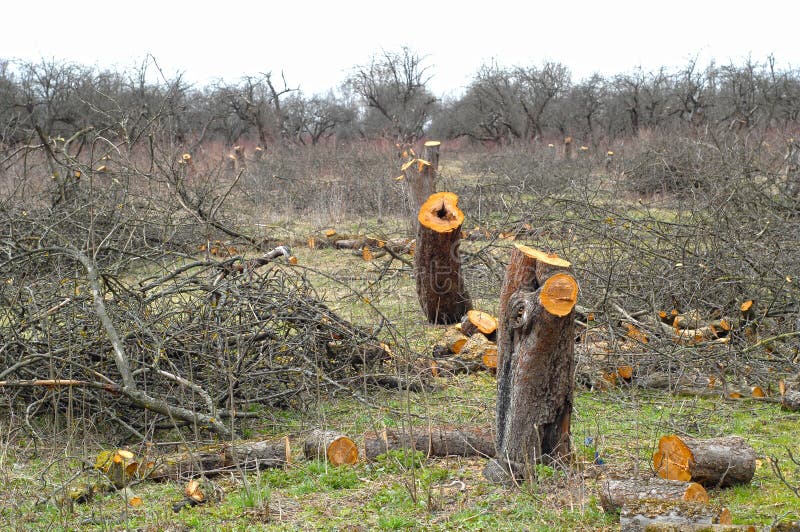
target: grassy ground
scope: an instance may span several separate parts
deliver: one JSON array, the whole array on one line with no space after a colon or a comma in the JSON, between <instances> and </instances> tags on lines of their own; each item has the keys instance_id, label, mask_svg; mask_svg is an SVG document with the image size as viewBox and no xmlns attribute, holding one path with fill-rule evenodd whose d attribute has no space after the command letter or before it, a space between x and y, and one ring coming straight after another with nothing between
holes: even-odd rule
<instances>
[{"instance_id":1,"label":"grassy ground","mask_svg":"<svg viewBox=\"0 0 800 532\"><path fill-rule=\"evenodd\" d=\"M239 428L251 439L291 435L296 460L289 468L244 475L234 474L214 480L224 495L221 501L173 512L172 505L182 500L182 484L145 482L131 488L143 501L139 506L129 506L119 492L99 493L86 503L73 503L67 498L51 496L59 485L73 477L82 482L103 481L92 469L80 472L106 444L86 438L78 425L51 429L54 437L47 448L26 438L15 423L0 422L0 528L12 530L198 530L312 530L399 530L615 530L619 517L601 510L598 501L599 482L606 477L651 474L650 458L659 437L676 431L704 437L735 434L743 436L755 448L759 459L755 476L750 485L710 492L712 501L730 507L736 523L768 524L781 516L800 518L800 499L776 477L768 458L776 456L789 483L800 484L800 470L789 462L785 448L797 449L796 435L800 430L800 414L783 412L771 404L674 397L620 388L600 392L578 391L573 421L574 462L567 468L538 467L536 480L516 488L502 488L483 481L484 460L456 458L433 459L398 453L377 462L338 468L300 458L300 434L317 425L351 434L358 443L364 431L408 424L440 424L489 425L494 419L495 380L488 372L439 380L440 390L418 394L392 391L370 392L368 406L348 396L325 397L304 413L268 410ZM374 323L378 311L394 323L400 336L414 349L423 350L442 330L422 323L409 273L400 263L367 262L344 251L296 249L295 253L322 297L343 314L357 322ZM471 286L479 308L496 311L490 279L482 279Z\"/></svg>"}]
</instances>

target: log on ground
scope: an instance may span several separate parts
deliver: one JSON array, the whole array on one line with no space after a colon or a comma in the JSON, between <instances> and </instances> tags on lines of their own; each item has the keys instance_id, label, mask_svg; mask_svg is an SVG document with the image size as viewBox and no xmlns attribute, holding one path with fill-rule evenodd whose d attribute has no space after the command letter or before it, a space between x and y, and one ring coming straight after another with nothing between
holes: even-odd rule
<instances>
[{"instance_id":1,"label":"log on ground","mask_svg":"<svg viewBox=\"0 0 800 532\"><path fill-rule=\"evenodd\" d=\"M489 340L496 341L496 333L498 326L497 318L485 312L473 309L468 311L461 320L461 331L467 336L471 336L478 332L484 334Z\"/></svg>"},{"instance_id":2,"label":"log on ground","mask_svg":"<svg viewBox=\"0 0 800 532\"><path fill-rule=\"evenodd\" d=\"M659 476L666 479L697 482L706 487L726 487L738 484L748 484L754 476L756 462L754 449L741 437L733 436L708 439L699 439L674 435L661 437L657 450L653 456L653 466Z\"/></svg>"},{"instance_id":3,"label":"log on ground","mask_svg":"<svg viewBox=\"0 0 800 532\"><path fill-rule=\"evenodd\" d=\"M709 503L708 494L703 486L697 483L663 479L658 477L653 477L644 479L609 479L602 483L600 497L602 507L607 511L616 510L634 501L648 499L668 501L689 501L703 503Z\"/></svg>"},{"instance_id":4,"label":"log on ground","mask_svg":"<svg viewBox=\"0 0 800 532\"><path fill-rule=\"evenodd\" d=\"M623 507L620 513L620 531L625 532L635 532L651 530L651 526L671 525L676 526L715 525L730 525L732 520L730 511L726 507L712 506L698 502L652 500L647 499L632 502Z\"/></svg>"},{"instance_id":5,"label":"log on ground","mask_svg":"<svg viewBox=\"0 0 800 532\"><path fill-rule=\"evenodd\" d=\"M446 456L483 457L495 456L494 435L490 428L482 427L414 427L410 430L406 429L398 430L390 429L374 432L369 432L364 435L364 452L366 460L373 460L378 456L392 450L411 449L424 452L428 456L442 457Z\"/></svg>"},{"instance_id":6,"label":"log on ground","mask_svg":"<svg viewBox=\"0 0 800 532\"><path fill-rule=\"evenodd\" d=\"M356 444L345 434L335 431L319 429L314 429L306 438L304 442L304 454L307 459L312 460L324 460L333 465L350 465L355 464L358 460L358 449Z\"/></svg>"},{"instance_id":7,"label":"log on ground","mask_svg":"<svg viewBox=\"0 0 800 532\"><path fill-rule=\"evenodd\" d=\"M172 454L158 459L154 468L147 478L157 480L184 479L203 475L210 476L231 471L243 470L247 471L272 467L283 467L291 462L291 451L288 436L275 441L267 440L210 446L196 451L189 451Z\"/></svg>"},{"instance_id":8,"label":"log on ground","mask_svg":"<svg viewBox=\"0 0 800 532\"><path fill-rule=\"evenodd\" d=\"M458 207L458 196L450 192L442 192L431 195L420 208L418 218L419 224L414 258L415 262L416 288L419 301L428 321L435 324L450 324L458 322L465 313L473 307L462 276L459 249L464 215Z\"/></svg>"}]
</instances>

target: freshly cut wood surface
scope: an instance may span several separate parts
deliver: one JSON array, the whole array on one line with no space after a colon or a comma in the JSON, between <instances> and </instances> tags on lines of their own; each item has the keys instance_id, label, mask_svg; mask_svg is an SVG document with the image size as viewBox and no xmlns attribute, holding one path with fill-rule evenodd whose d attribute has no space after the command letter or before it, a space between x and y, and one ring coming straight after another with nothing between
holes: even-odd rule
<instances>
[{"instance_id":1,"label":"freshly cut wood surface","mask_svg":"<svg viewBox=\"0 0 800 532\"><path fill-rule=\"evenodd\" d=\"M350 465L355 464L358 460L358 447L348 436L342 433L335 431L319 429L315 429L306 438L304 445L304 455L309 459L320 459L325 460L333 465Z\"/></svg>"},{"instance_id":2,"label":"freshly cut wood surface","mask_svg":"<svg viewBox=\"0 0 800 532\"><path fill-rule=\"evenodd\" d=\"M429 323L450 324L458 322L466 312L473 307L461 273L461 262L459 250L461 235L460 229L464 216L458 206L458 196L449 192L442 192L431 195L420 209L418 217L419 222L414 259L417 295L421 306Z\"/></svg>"},{"instance_id":3,"label":"freshly cut wood surface","mask_svg":"<svg viewBox=\"0 0 800 532\"><path fill-rule=\"evenodd\" d=\"M737 484L745 484L750 482L755 472L755 451L743 438L736 436L706 439L699 439L669 435L660 439L658 449L653 456L653 466L659 476L666 479L697 482L707 487L725 487Z\"/></svg>"}]
</instances>

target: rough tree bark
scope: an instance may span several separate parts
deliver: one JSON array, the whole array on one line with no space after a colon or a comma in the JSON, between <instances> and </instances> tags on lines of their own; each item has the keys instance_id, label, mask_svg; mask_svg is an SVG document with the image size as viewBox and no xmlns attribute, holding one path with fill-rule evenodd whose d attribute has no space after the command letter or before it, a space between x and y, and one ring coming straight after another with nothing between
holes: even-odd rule
<instances>
[{"instance_id":1,"label":"rough tree bark","mask_svg":"<svg viewBox=\"0 0 800 532\"><path fill-rule=\"evenodd\" d=\"M603 482L600 494L600 499L603 509L607 511L613 511L633 502L648 499L666 501L690 501L702 503L708 503L709 499L706 489L697 483L668 480L656 477L644 479L610 479Z\"/></svg>"},{"instance_id":2,"label":"rough tree bark","mask_svg":"<svg viewBox=\"0 0 800 532\"><path fill-rule=\"evenodd\" d=\"M418 219L419 223L415 253L416 288L420 304L429 322L437 324L449 324L458 322L465 313L471 309L471 301L462 277L459 250L461 231L464 215L457 205L459 196L450 192L441 192L431 195L419 210Z\"/></svg>"},{"instance_id":3,"label":"rough tree bark","mask_svg":"<svg viewBox=\"0 0 800 532\"><path fill-rule=\"evenodd\" d=\"M570 273L570 263L553 255L549 255L523 245L515 245L500 294L498 349L498 395L496 412L498 458L487 465L484 474L491 481L507 483L514 478L528 477L533 464L567 459L570 450L569 439L573 392L574 356L574 307L577 300L578 285Z\"/></svg>"},{"instance_id":4,"label":"rough tree bark","mask_svg":"<svg viewBox=\"0 0 800 532\"><path fill-rule=\"evenodd\" d=\"M424 452L428 456L477 456L486 457L495 455L494 436L490 428L476 427L459 427L436 426L432 427L414 427L413 429L397 430L386 429L382 431L364 433L364 448L366 460L373 460L378 456L391 450L406 449L411 449Z\"/></svg>"},{"instance_id":5,"label":"rough tree bark","mask_svg":"<svg viewBox=\"0 0 800 532\"><path fill-rule=\"evenodd\" d=\"M438 141L429 141L425 143L424 152L422 158L416 158L411 160L404 164L402 169L406 177L409 187L411 206L414 209L418 209L430 196L436 192L436 181L438 173L439 161L439 148L441 143Z\"/></svg>"}]
</instances>

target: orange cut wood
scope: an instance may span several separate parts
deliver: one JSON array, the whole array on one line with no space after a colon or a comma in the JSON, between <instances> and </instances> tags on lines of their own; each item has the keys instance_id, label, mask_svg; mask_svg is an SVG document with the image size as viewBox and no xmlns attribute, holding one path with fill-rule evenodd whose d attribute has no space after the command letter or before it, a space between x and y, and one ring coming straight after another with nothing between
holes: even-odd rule
<instances>
[{"instance_id":1,"label":"orange cut wood","mask_svg":"<svg viewBox=\"0 0 800 532\"><path fill-rule=\"evenodd\" d=\"M653 466L658 475L662 478L670 480L691 481L690 467L694 462L694 458L690 450L677 435L673 435L665 436L660 439L658 449L653 456Z\"/></svg>"},{"instance_id":2,"label":"orange cut wood","mask_svg":"<svg viewBox=\"0 0 800 532\"><path fill-rule=\"evenodd\" d=\"M754 301L752 300L748 300L744 302L741 305L740 309L742 313L746 313L747 312L753 307Z\"/></svg>"},{"instance_id":3,"label":"orange cut wood","mask_svg":"<svg viewBox=\"0 0 800 532\"><path fill-rule=\"evenodd\" d=\"M438 233L444 233L451 232L457 229L462 225L464 218L464 214L458 207L458 197L455 193L449 192L441 192L430 195L422 205L419 211L418 220L421 225Z\"/></svg>"},{"instance_id":4,"label":"orange cut wood","mask_svg":"<svg viewBox=\"0 0 800 532\"><path fill-rule=\"evenodd\" d=\"M624 380L628 381L632 379L633 375L633 367L628 365L624 365L617 368L617 375Z\"/></svg>"},{"instance_id":5,"label":"orange cut wood","mask_svg":"<svg viewBox=\"0 0 800 532\"><path fill-rule=\"evenodd\" d=\"M339 432L326 430L316 429L309 434L304 443L304 454L309 459L324 459L333 465L350 465L355 464L358 460L358 449L355 443L347 436Z\"/></svg>"},{"instance_id":6,"label":"orange cut wood","mask_svg":"<svg viewBox=\"0 0 800 532\"><path fill-rule=\"evenodd\" d=\"M482 358L483 365L488 369L497 369L497 348L494 349L488 349L483 353Z\"/></svg>"},{"instance_id":7,"label":"orange cut wood","mask_svg":"<svg viewBox=\"0 0 800 532\"><path fill-rule=\"evenodd\" d=\"M486 335L489 335L496 331L498 324L497 319L491 315L485 312L477 310L471 310L467 312L467 316L470 323L476 327L478 331Z\"/></svg>"},{"instance_id":8,"label":"orange cut wood","mask_svg":"<svg viewBox=\"0 0 800 532\"><path fill-rule=\"evenodd\" d=\"M519 243L514 245L520 251L530 258L549 264L563 268L567 268L571 267L571 263L559 257L555 254L547 253Z\"/></svg>"},{"instance_id":9,"label":"orange cut wood","mask_svg":"<svg viewBox=\"0 0 800 532\"><path fill-rule=\"evenodd\" d=\"M329 229L325 231L325 236L330 238L331 237L335 236L337 234L336 230L332 229Z\"/></svg>"},{"instance_id":10,"label":"orange cut wood","mask_svg":"<svg viewBox=\"0 0 800 532\"><path fill-rule=\"evenodd\" d=\"M577 301L578 289L578 285L574 278L569 274L565 273L557 273L545 280L540 293L540 301L545 310L554 316L563 317L568 315L573 309Z\"/></svg>"},{"instance_id":11,"label":"orange cut wood","mask_svg":"<svg viewBox=\"0 0 800 532\"><path fill-rule=\"evenodd\" d=\"M752 397L757 398L762 398L766 397L766 395L762 388L758 386L754 386L752 389L751 393Z\"/></svg>"}]
</instances>

